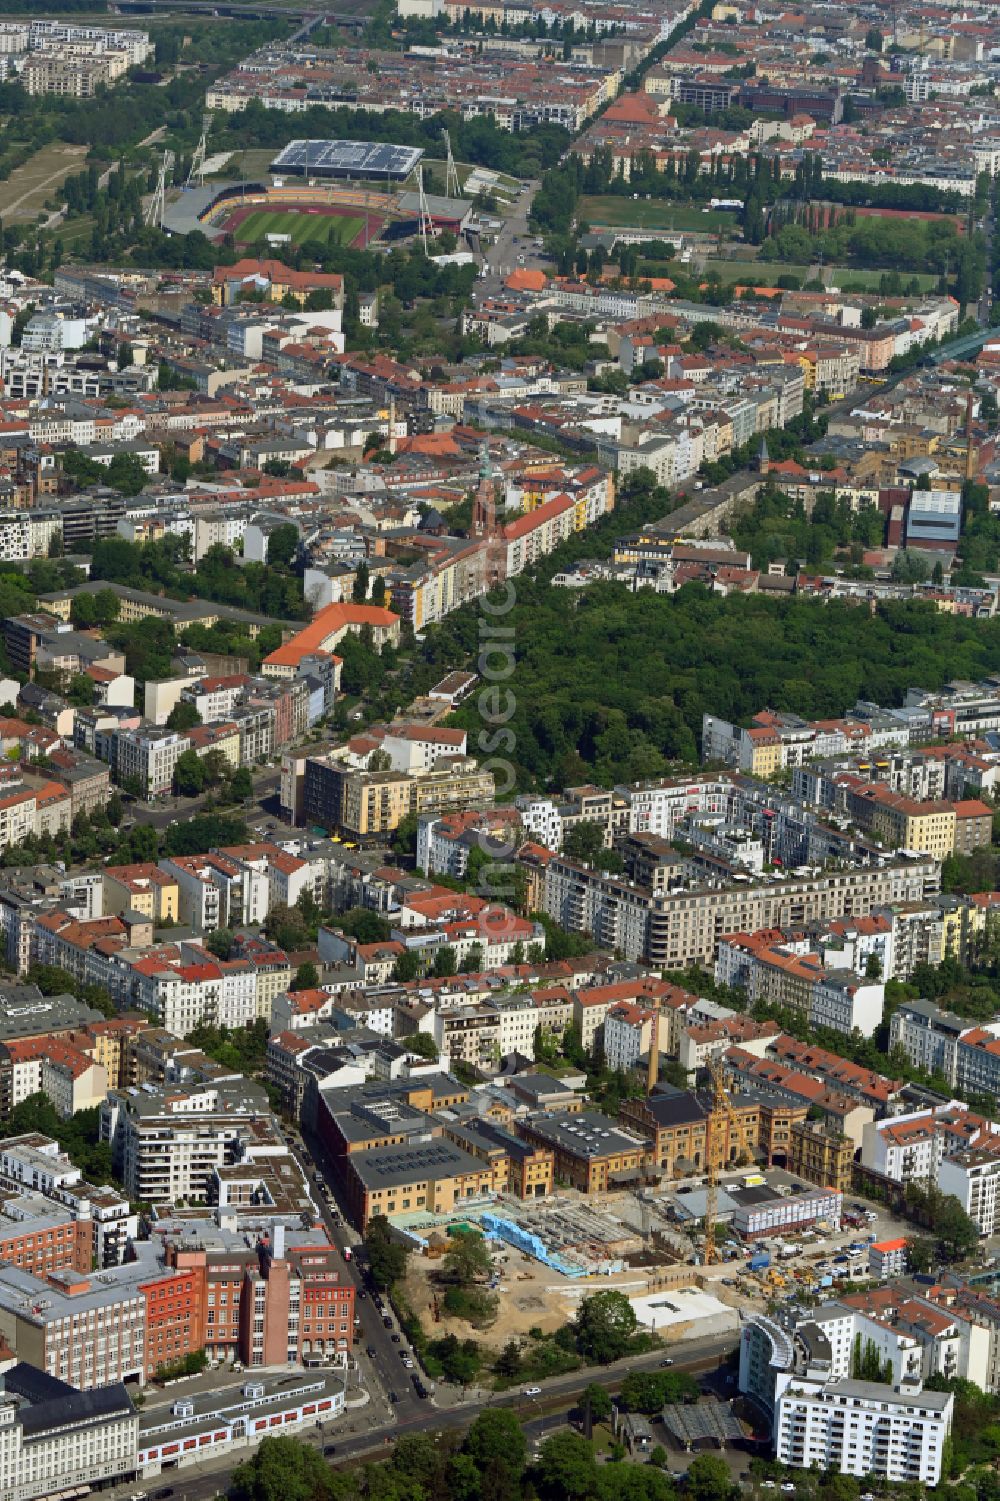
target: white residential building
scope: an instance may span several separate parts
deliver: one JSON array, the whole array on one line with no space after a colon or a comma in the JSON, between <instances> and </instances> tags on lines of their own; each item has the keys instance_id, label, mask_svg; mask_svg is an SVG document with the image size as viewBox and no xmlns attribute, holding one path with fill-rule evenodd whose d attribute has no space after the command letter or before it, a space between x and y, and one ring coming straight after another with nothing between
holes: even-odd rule
<instances>
[{"instance_id":1,"label":"white residential building","mask_svg":"<svg viewBox=\"0 0 1000 1501\"><path fill-rule=\"evenodd\" d=\"M111 1146L115 1167L130 1198L153 1204L207 1200L214 1168L244 1160L260 1125L270 1117L264 1088L243 1078L214 1085L200 1085L184 1089L174 1086L138 1091L112 1090L101 1107L100 1138Z\"/></svg>"},{"instance_id":2,"label":"white residential building","mask_svg":"<svg viewBox=\"0 0 1000 1501\"><path fill-rule=\"evenodd\" d=\"M881 1022L884 1009L885 988L883 982L867 981L849 972L829 971L813 985L809 1011L809 1020L813 1026L832 1029L849 1035L857 1030L865 1037L871 1037Z\"/></svg>"},{"instance_id":3,"label":"white residential building","mask_svg":"<svg viewBox=\"0 0 1000 1501\"><path fill-rule=\"evenodd\" d=\"M778 1461L793 1467L847 1474L866 1479L878 1477L897 1482L914 1481L933 1486L940 1483L944 1445L950 1431L954 1402L954 1394L923 1391L917 1383L894 1387L865 1381L807 1376L787 1375L780 1377L775 1416L775 1454Z\"/></svg>"},{"instance_id":4,"label":"white residential building","mask_svg":"<svg viewBox=\"0 0 1000 1501\"><path fill-rule=\"evenodd\" d=\"M563 838L563 820L557 804L553 799L523 793L514 799L514 806L518 813L527 838L553 851L561 850Z\"/></svg>"},{"instance_id":5,"label":"white residential building","mask_svg":"<svg viewBox=\"0 0 1000 1501\"><path fill-rule=\"evenodd\" d=\"M117 781L125 787L133 778L137 781L143 797L154 797L167 794L172 788L175 767L181 755L190 748L191 742L187 735L164 728L146 727L133 730L116 730L115 735L117 762Z\"/></svg>"},{"instance_id":6,"label":"white residential building","mask_svg":"<svg viewBox=\"0 0 1000 1501\"><path fill-rule=\"evenodd\" d=\"M609 1007L604 1019L603 1048L604 1062L610 1070L626 1072L637 1064L641 1058L648 1056L652 1040L653 1010L625 1001Z\"/></svg>"},{"instance_id":7,"label":"white residential building","mask_svg":"<svg viewBox=\"0 0 1000 1501\"><path fill-rule=\"evenodd\" d=\"M981 1236L992 1236L1000 1232L1000 1196L997 1189L1000 1184L1000 1137L991 1142L956 1153L941 1162L938 1177L938 1186L944 1195L954 1195L977 1227Z\"/></svg>"}]
</instances>

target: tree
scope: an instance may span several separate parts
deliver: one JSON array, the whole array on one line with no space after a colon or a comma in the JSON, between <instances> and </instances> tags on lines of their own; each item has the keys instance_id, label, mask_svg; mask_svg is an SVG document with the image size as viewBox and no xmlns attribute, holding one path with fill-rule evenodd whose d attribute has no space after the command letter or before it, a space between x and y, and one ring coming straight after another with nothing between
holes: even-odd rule
<instances>
[{"instance_id":1,"label":"tree","mask_svg":"<svg viewBox=\"0 0 1000 1501\"><path fill-rule=\"evenodd\" d=\"M319 976L315 965L307 961L298 966L291 988L294 991L313 989L319 985Z\"/></svg>"},{"instance_id":2,"label":"tree","mask_svg":"<svg viewBox=\"0 0 1000 1501\"><path fill-rule=\"evenodd\" d=\"M560 1501L567 1497L572 1501L579 1501L597 1493L598 1472L593 1447L590 1442L579 1435L569 1432L554 1434L542 1444L537 1467L541 1494L551 1501Z\"/></svg>"},{"instance_id":3,"label":"tree","mask_svg":"<svg viewBox=\"0 0 1000 1501\"><path fill-rule=\"evenodd\" d=\"M729 1501L738 1495L738 1489L734 1483L729 1468L723 1459L717 1455L705 1453L697 1456L688 1468L685 1485L686 1494L694 1501Z\"/></svg>"},{"instance_id":4,"label":"tree","mask_svg":"<svg viewBox=\"0 0 1000 1501\"><path fill-rule=\"evenodd\" d=\"M405 1275L408 1252L403 1244L392 1238L388 1220L383 1215L375 1215L369 1223L365 1239L365 1244L371 1275L376 1287L384 1290L401 1280Z\"/></svg>"},{"instance_id":5,"label":"tree","mask_svg":"<svg viewBox=\"0 0 1000 1501\"><path fill-rule=\"evenodd\" d=\"M473 943L469 947L460 967L462 973L479 973L483 966L483 946L478 943Z\"/></svg>"},{"instance_id":6,"label":"tree","mask_svg":"<svg viewBox=\"0 0 1000 1501\"><path fill-rule=\"evenodd\" d=\"M468 1285L489 1275L491 1268L490 1254L484 1237L477 1231L456 1231L452 1235L450 1245L444 1259L444 1274L451 1280L461 1285Z\"/></svg>"},{"instance_id":7,"label":"tree","mask_svg":"<svg viewBox=\"0 0 1000 1501\"><path fill-rule=\"evenodd\" d=\"M251 771L246 767L238 767L230 778L229 790L232 797L237 801L246 802L254 797L254 786Z\"/></svg>"},{"instance_id":8,"label":"tree","mask_svg":"<svg viewBox=\"0 0 1000 1501\"><path fill-rule=\"evenodd\" d=\"M180 796L189 797L197 796L204 792L208 779L208 773L203 760L193 748L182 753L176 763L174 773L174 789Z\"/></svg>"},{"instance_id":9,"label":"tree","mask_svg":"<svg viewBox=\"0 0 1000 1501\"><path fill-rule=\"evenodd\" d=\"M913 1273L926 1273L933 1270L936 1260L934 1242L928 1237L912 1237L907 1240L907 1256L908 1272Z\"/></svg>"},{"instance_id":10,"label":"tree","mask_svg":"<svg viewBox=\"0 0 1000 1501\"><path fill-rule=\"evenodd\" d=\"M612 1403L610 1395L607 1390L596 1382L588 1383L582 1395L581 1405L588 1413L590 1422L600 1422L610 1417L612 1410Z\"/></svg>"},{"instance_id":11,"label":"tree","mask_svg":"<svg viewBox=\"0 0 1000 1501\"><path fill-rule=\"evenodd\" d=\"M182 732L202 725L202 719L194 704L181 699L172 708L166 720L166 728Z\"/></svg>"},{"instance_id":12,"label":"tree","mask_svg":"<svg viewBox=\"0 0 1000 1501\"><path fill-rule=\"evenodd\" d=\"M449 945L442 945L434 951L433 973L434 977L445 978L455 975L457 967L455 949Z\"/></svg>"},{"instance_id":13,"label":"tree","mask_svg":"<svg viewBox=\"0 0 1000 1501\"><path fill-rule=\"evenodd\" d=\"M480 1413L468 1431L461 1451L473 1462L480 1475L481 1496L497 1501L516 1501L520 1494L520 1482L526 1465L527 1447L523 1430L515 1414L505 1409L487 1409Z\"/></svg>"},{"instance_id":14,"label":"tree","mask_svg":"<svg viewBox=\"0 0 1000 1501\"><path fill-rule=\"evenodd\" d=\"M335 925L344 933L354 938L357 943L364 945L386 941L391 938L391 927L387 920L375 912L365 908L356 907L347 910L336 918Z\"/></svg>"},{"instance_id":15,"label":"tree","mask_svg":"<svg viewBox=\"0 0 1000 1501\"><path fill-rule=\"evenodd\" d=\"M608 1364L623 1357L627 1352L637 1328L636 1314L627 1297L619 1291L607 1290L588 1297L581 1302L575 1321L576 1347L586 1359L602 1364Z\"/></svg>"},{"instance_id":16,"label":"tree","mask_svg":"<svg viewBox=\"0 0 1000 1501\"><path fill-rule=\"evenodd\" d=\"M438 1047L430 1033L419 1032L408 1036L405 1040L405 1044L408 1051L430 1061L437 1061L439 1054Z\"/></svg>"},{"instance_id":17,"label":"tree","mask_svg":"<svg viewBox=\"0 0 1000 1501\"><path fill-rule=\"evenodd\" d=\"M234 935L231 929L222 928L208 934L204 938L205 947L217 957L225 961L230 959L234 943Z\"/></svg>"},{"instance_id":18,"label":"tree","mask_svg":"<svg viewBox=\"0 0 1000 1501\"><path fill-rule=\"evenodd\" d=\"M235 1470L229 1492L234 1501L336 1501L343 1493L342 1482L327 1465L319 1451L302 1441L289 1436L265 1436L255 1453Z\"/></svg>"},{"instance_id":19,"label":"tree","mask_svg":"<svg viewBox=\"0 0 1000 1501\"><path fill-rule=\"evenodd\" d=\"M517 1339L511 1339L503 1347L496 1359L494 1367L496 1374L506 1379L516 1379L520 1373L522 1365L521 1352L521 1347Z\"/></svg>"},{"instance_id":20,"label":"tree","mask_svg":"<svg viewBox=\"0 0 1000 1501\"><path fill-rule=\"evenodd\" d=\"M289 566L295 557L299 540L297 528L291 522L277 526L269 535L267 546L267 562L269 566Z\"/></svg>"},{"instance_id":21,"label":"tree","mask_svg":"<svg viewBox=\"0 0 1000 1501\"><path fill-rule=\"evenodd\" d=\"M393 979L400 983L407 983L416 979L420 975L422 966L419 954L416 950L407 950L397 958L393 971ZM410 1039L411 1048L414 1039Z\"/></svg>"},{"instance_id":22,"label":"tree","mask_svg":"<svg viewBox=\"0 0 1000 1501\"><path fill-rule=\"evenodd\" d=\"M882 963L877 953L870 953L866 962L865 973L865 978L876 982L882 977Z\"/></svg>"},{"instance_id":23,"label":"tree","mask_svg":"<svg viewBox=\"0 0 1000 1501\"><path fill-rule=\"evenodd\" d=\"M600 824L589 820L584 820L579 823L572 825L566 832L563 842L563 853L569 858L593 864L598 854L604 850L604 831Z\"/></svg>"},{"instance_id":24,"label":"tree","mask_svg":"<svg viewBox=\"0 0 1000 1501\"><path fill-rule=\"evenodd\" d=\"M472 1338L461 1340L452 1333L438 1340L433 1341L429 1348L434 1358L440 1362L446 1379L452 1383L467 1386L474 1380L482 1364L482 1359L478 1343Z\"/></svg>"},{"instance_id":25,"label":"tree","mask_svg":"<svg viewBox=\"0 0 1000 1501\"><path fill-rule=\"evenodd\" d=\"M94 686L94 680L84 672L72 676L66 689L66 697L70 704L81 707L87 707L93 702Z\"/></svg>"},{"instance_id":26,"label":"tree","mask_svg":"<svg viewBox=\"0 0 1000 1501\"><path fill-rule=\"evenodd\" d=\"M954 1195L945 1195L937 1206L933 1224L939 1250L945 1260L960 1261L970 1257L978 1245L979 1236L976 1226Z\"/></svg>"},{"instance_id":27,"label":"tree","mask_svg":"<svg viewBox=\"0 0 1000 1501\"><path fill-rule=\"evenodd\" d=\"M363 603L367 600L370 580L370 571L367 563L362 559L357 566L352 587L352 598L355 603Z\"/></svg>"}]
</instances>

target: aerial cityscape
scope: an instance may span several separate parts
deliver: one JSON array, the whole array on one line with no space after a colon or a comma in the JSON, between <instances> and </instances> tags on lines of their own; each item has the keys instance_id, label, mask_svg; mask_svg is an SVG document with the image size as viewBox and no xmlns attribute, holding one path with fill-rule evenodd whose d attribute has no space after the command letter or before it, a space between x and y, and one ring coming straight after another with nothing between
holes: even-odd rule
<instances>
[{"instance_id":1,"label":"aerial cityscape","mask_svg":"<svg viewBox=\"0 0 1000 1501\"><path fill-rule=\"evenodd\" d=\"M291 0L0 0L0 1501L926 1501L1000 1501L1000 1L818 0L795 10L738 0L343 0L336 10Z\"/></svg>"}]
</instances>

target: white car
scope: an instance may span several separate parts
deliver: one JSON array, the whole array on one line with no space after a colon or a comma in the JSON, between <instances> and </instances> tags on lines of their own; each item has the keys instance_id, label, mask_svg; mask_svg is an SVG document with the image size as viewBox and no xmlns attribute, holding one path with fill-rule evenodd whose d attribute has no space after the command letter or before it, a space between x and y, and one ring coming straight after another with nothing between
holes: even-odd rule
<instances>
[{"instance_id":1,"label":"white car","mask_svg":"<svg viewBox=\"0 0 1000 1501\"><path fill-rule=\"evenodd\" d=\"M542 1389L537 1386L530 1386L532 1387L525 1388L523 1394L528 1397L535 1397L541 1395Z\"/></svg>"},{"instance_id":2,"label":"white car","mask_svg":"<svg viewBox=\"0 0 1000 1501\"><path fill-rule=\"evenodd\" d=\"M782 1493L795 1493L796 1488L793 1482L785 1482L780 1486Z\"/></svg>"}]
</instances>

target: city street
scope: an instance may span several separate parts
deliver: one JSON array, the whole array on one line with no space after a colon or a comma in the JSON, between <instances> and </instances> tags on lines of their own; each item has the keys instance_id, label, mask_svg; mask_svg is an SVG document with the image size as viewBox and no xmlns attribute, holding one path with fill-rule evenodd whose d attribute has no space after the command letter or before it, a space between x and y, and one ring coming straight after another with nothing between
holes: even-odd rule
<instances>
[{"instance_id":1,"label":"city street","mask_svg":"<svg viewBox=\"0 0 1000 1501\"><path fill-rule=\"evenodd\" d=\"M174 823L189 820L204 811L205 795L187 799L170 795L153 803L133 802L126 805L126 817L161 830ZM254 801L244 807L237 805L219 811L225 814L240 817L250 823L262 815L262 804L280 788L280 770L268 768L253 773L255 793Z\"/></svg>"},{"instance_id":2,"label":"city street","mask_svg":"<svg viewBox=\"0 0 1000 1501\"><path fill-rule=\"evenodd\" d=\"M519 267L522 256L524 269L547 269L549 263L540 249L535 246L535 237L529 230L527 222L534 196L541 184L536 180L527 180L527 191L517 196L506 214L486 215L491 218L502 218L503 222L494 244L484 247L482 273L475 285L475 295L479 299L495 296L502 288L504 278Z\"/></svg>"},{"instance_id":3,"label":"city street","mask_svg":"<svg viewBox=\"0 0 1000 1501\"><path fill-rule=\"evenodd\" d=\"M630 1358L605 1368L591 1368L536 1383L543 1389L540 1397L529 1399L519 1390L473 1396L444 1413L425 1401L415 1404L419 1409L388 1423L370 1422L380 1409L349 1411L334 1423L311 1430L302 1430L295 1436L326 1448L335 1443L337 1453L329 1458L334 1466L367 1455L375 1457L401 1432L425 1432L450 1428L465 1429L487 1406L517 1408L529 1448L550 1431L563 1426L574 1399L592 1382L614 1390L630 1371L657 1368L664 1358L661 1348L648 1355ZM141 1482L124 1482L112 1492L118 1501L134 1492L152 1498L169 1490L172 1501L207 1501L224 1494L227 1480L235 1466L250 1455L250 1450L242 1450L214 1464L195 1465ZM685 1342L683 1350L677 1345L673 1369L695 1373L710 1370L736 1346L735 1337ZM556 1398L566 1399L558 1411L543 1411ZM245 1374L219 1387L237 1386L247 1379ZM176 1399L177 1390L163 1400Z\"/></svg>"}]
</instances>

